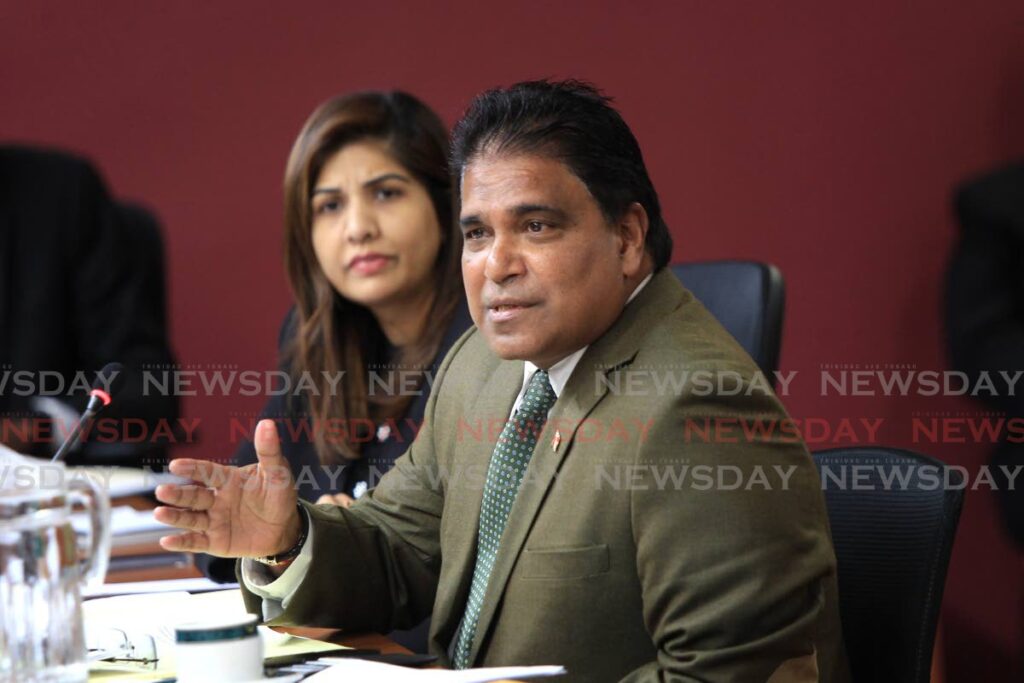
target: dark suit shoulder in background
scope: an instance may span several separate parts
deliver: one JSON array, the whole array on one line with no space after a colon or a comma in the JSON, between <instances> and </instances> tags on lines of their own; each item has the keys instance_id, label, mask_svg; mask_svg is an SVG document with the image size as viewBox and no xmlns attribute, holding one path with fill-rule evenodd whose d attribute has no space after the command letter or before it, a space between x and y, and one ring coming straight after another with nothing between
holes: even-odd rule
<instances>
[{"instance_id":1,"label":"dark suit shoulder in background","mask_svg":"<svg viewBox=\"0 0 1024 683\"><path fill-rule=\"evenodd\" d=\"M98 172L87 161L62 152L11 146L0 147L0 365L4 370L26 370L38 378L42 372L58 373L69 386L76 373L94 373L110 361L122 362L127 371L123 390L104 417L119 420L136 417L151 427L160 419L173 423L179 413L176 396L143 395L141 373L148 367L167 367L175 362L167 341L163 277L163 255L159 227L155 217L139 207L125 207L113 202ZM70 461L96 464L161 465L166 444L147 441L144 448L95 439L86 442ZM6 390L0 397L0 411L4 416L43 419L33 395L18 395ZM84 391L69 396L62 392L53 397L76 413L85 405ZM54 450L55 443L17 444L42 456Z\"/></svg>"},{"instance_id":2,"label":"dark suit shoulder in background","mask_svg":"<svg viewBox=\"0 0 1024 683\"><path fill-rule=\"evenodd\" d=\"M1024 394L1009 384L1003 374L1024 371L1024 164L1016 164L970 181L959 187L955 195L954 206L961 230L950 264L946 292L947 339L952 367L970 375L972 383L985 372L995 385L998 396L978 395L989 407L1012 417L1024 417ZM1024 546L1024 490L1010 490L1009 481L1000 467L1024 466L1024 444L1003 441L996 446L992 456L1002 512L1007 529L1019 545Z\"/></svg>"}]
</instances>

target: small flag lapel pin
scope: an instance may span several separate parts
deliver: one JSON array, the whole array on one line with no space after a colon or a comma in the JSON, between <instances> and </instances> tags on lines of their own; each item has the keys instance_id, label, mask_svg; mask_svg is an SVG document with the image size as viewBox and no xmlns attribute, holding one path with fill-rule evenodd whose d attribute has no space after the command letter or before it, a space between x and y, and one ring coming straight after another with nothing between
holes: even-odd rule
<instances>
[{"instance_id":1,"label":"small flag lapel pin","mask_svg":"<svg viewBox=\"0 0 1024 683\"><path fill-rule=\"evenodd\" d=\"M555 453L557 451L562 439L560 432L556 431L551 443L552 449Z\"/></svg>"}]
</instances>

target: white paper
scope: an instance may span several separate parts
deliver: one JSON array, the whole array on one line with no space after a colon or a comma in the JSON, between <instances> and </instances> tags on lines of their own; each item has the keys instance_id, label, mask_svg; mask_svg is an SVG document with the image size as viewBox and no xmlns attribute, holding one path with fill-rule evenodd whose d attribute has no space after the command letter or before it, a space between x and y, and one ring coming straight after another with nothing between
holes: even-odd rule
<instances>
[{"instance_id":1,"label":"white paper","mask_svg":"<svg viewBox=\"0 0 1024 683\"><path fill-rule=\"evenodd\" d=\"M127 505L119 505L111 508L110 525L111 533L116 545L117 539L131 537L154 536L161 533L165 535L174 533L178 530L171 526L161 523L154 518L152 510L137 510ZM88 531L90 522L87 514L83 512L77 512L71 516L72 526L78 531L84 533Z\"/></svg>"},{"instance_id":2,"label":"white paper","mask_svg":"<svg viewBox=\"0 0 1024 683\"><path fill-rule=\"evenodd\" d=\"M206 617L239 618L247 616L240 590L222 590L198 594L183 593L137 594L90 600L83 603L86 638L94 671L122 670L126 664L95 661L110 656L125 656L124 643L128 643L135 648L131 655L138 656L155 652L158 661L152 674L159 674L161 680L168 679L175 672L175 628L178 624ZM260 625L258 631L263 643L265 657L304 653L313 653L337 649L336 645L272 630ZM298 680L295 676L271 679L276 683L288 683ZM134 671L140 671L136 666L127 665Z\"/></svg>"},{"instance_id":3,"label":"white paper","mask_svg":"<svg viewBox=\"0 0 1024 683\"><path fill-rule=\"evenodd\" d=\"M127 627L165 636L171 642L174 637L173 630L176 624L195 620L204 615L214 615L220 617L243 616L247 614L241 594L238 590L224 590L197 595L182 591L146 594L138 593L83 601L83 609L87 631L93 626Z\"/></svg>"},{"instance_id":4,"label":"white paper","mask_svg":"<svg viewBox=\"0 0 1024 683\"><path fill-rule=\"evenodd\" d=\"M192 596L187 593L164 593L153 595L129 595L84 601L83 608L86 642L89 649L108 650L112 633L121 632L126 640L141 647L146 637L152 638L159 661L157 668L163 671L173 671L173 645L174 641L173 624L185 621L187 614L185 604Z\"/></svg>"},{"instance_id":5,"label":"white paper","mask_svg":"<svg viewBox=\"0 0 1024 683\"><path fill-rule=\"evenodd\" d=\"M174 532L174 528L158 521L154 518L152 510L138 510L126 505L112 507L111 514L111 531L113 535L133 534L146 531L159 530L165 530L169 533Z\"/></svg>"},{"instance_id":6,"label":"white paper","mask_svg":"<svg viewBox=\"0 0 1024 683\"><path fill-rule=\"evenodd\" d=\"M109 650L111 630L121 631L132 643L147 636L153 638L159 660L158 670L174 671L174 630L177 624L193 621L205 615L215 615L219 618L242 617L247 615L241 593L237 590L221 590L195 595L185 592L169 592L149 594L134 594L88 600L83 603L83 609L87 646L91 649ZM292 636L261 627L259 631L266 647L289 640Z\"/></svg>"},{"instance_id":7,"label":"white paper","mask_svg":"<svg viewBox=\"0 0 1024 683\"><path fill-rule=\"evenodd\" d=\"M549 677L565 674L566 670L560 666L534 666L483 668L462 670L422 669L403 667L357 659L343 658L334 659L322 658L317 663L332 663L330 667L305 679L308 683L351 683L351 681L385 681L389 683L421 682L428 683L482 683L507 679L523 679Z\"/></svg>"},{"instance_id":8,"label":"white paper","mask_svg":"<svg viewBox=\"0 0 1024 683\"><path fill-rule=\"evenodd\" d=\"M235 583L217 583L203 577L171 580L113 583L92 587L83 587L82 592L83 598L93 598L125 595L176 592L198 593L231 589L238 589L239 585Z\"/></svg>"}]
</instances>

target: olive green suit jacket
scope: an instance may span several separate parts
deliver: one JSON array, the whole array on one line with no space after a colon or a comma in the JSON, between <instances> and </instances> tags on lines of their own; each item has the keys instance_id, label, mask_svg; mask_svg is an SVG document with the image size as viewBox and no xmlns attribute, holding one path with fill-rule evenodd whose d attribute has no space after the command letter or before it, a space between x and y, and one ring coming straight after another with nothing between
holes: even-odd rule
<instances>
[{"instance_id":1,"label":"olive green suit jacket","mask_svg":"<svg viewBox=\"0 0 1024 683\"><path fill-rule=\"evenodd\" d=\"M531 460L507 524L479 618L471 653L473 666L563 664L571 681L845 681L846 673L836 601L834 556L817 472L803 443L776 435L737 439L716 437L708 420L784 419L784 410L770 391L756 390L754 362L668 271L660 271L625 309L611 329L587 349L555 404ZM301 585L272 624L331 626L353 631L402 629L432 614L430 646L445 665L464 610L474 567L483 482L495 443L522 385L523 363L499 360L474 328L457 342L440 368L417 440L373 491L349 509L309 505L314 541L314 559ZM734 485L738 476L749 482L759 466L771 479L773 466L790 473L785 485L776 477L769 488ZM709 372L741 378L743 390L705 391ZM245 592L250 611L260 613L260 598ZM724 474L721 487L706 484Z\"/></svg>"}]
</instances>

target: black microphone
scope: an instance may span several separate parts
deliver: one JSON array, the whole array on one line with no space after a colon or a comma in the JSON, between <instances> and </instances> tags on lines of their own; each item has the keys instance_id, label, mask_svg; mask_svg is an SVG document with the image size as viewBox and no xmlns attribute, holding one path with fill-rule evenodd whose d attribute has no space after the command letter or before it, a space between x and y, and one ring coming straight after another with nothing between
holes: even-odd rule
<instances>
[{"instance_id":1,"label":"black microphone","mask_svg":"<svg viewBox=\"0 0 1024 683\"><path fill-rule=\"evenodd\" d=\"M111 403L113 395L117 393L123 383L123 367L120 363L112 362L104 366L100 373L100 377L106 379L108 383L108 390L103 390L99 377L89 393L90 398L86 407L75 426L51 460L51 462L62 461L69 452L76 448L80 440L83 429L100 411Z\"/></svg>"}]
</instances>

